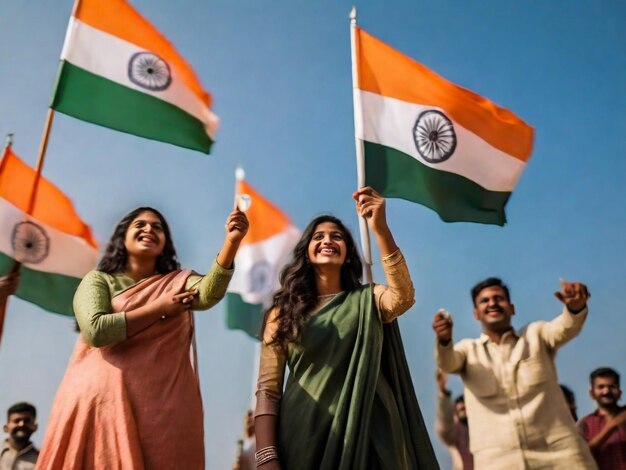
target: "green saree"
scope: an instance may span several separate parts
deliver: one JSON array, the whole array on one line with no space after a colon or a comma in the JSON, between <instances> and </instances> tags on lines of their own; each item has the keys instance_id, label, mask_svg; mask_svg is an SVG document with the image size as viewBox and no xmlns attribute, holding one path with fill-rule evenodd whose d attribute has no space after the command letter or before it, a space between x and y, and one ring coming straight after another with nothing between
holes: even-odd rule
<instances>
[{"instance_id":1,"label":"green saree","mask_svg":"<svg viewBox=\"0 0 626 470\"><path fill-rule=\"evenodd\" d=\"M430 470L438 467L413 388L400 337L397 321L383 325L375 308L372 288L369 284L349 293L341 293L305 322L300 333L300 342L289 346L288 361L290 373L281 402L278 435L282 470Z\"/></svg>"}]
</instances>

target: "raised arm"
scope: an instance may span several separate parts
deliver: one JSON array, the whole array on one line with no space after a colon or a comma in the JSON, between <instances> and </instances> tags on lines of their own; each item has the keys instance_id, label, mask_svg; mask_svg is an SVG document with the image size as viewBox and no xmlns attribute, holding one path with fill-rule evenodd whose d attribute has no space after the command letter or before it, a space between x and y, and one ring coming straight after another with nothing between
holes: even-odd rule
<instances>
[{"instance_id":1,"label":"raised arm","mask_svg":"<svg viewBox=\"0 0 626 470\"><path fill-rule=\"evenodd\" d=\"M216 259L209 271L204 276L192 275L187 279L186 286L187 290L193 289L196 293L192 305L192 310L207 310L219 302L224 297L226 290L234 272L233 268L227 269L221 266Z\"/></svg>"},{"instance_id":2,"label":"raised arm","mask_svg":"<svg viewBox=\"0 0 626 470\"><path fill-rule=\"evenodd\" d=\"M195 310L207 310L216 304L224 297L226 290L234 271L233 263L240 244L248 231L249 223L245 213L237 209L230 213L225 225L226 234L222 247L216 259L208 273L202 277L195 275L190 276L186 284L186 290L192 289L197 293L191 306Z\"/></svg>"},{"instance_id":3,"label":"raised arm","mask_svg":"<svg viewBox=\"0 0 626 470\"><path fill-rule=\"evenodd\" d=\"M268 316L261 344L261 353L259 369L259 375L256 394L255 426L256 446L257 452L277 447L277 431L278 415L282 393L287 354L286 348L272 341L277 327L278 310L273 310ZM273 459L257 467L264 470L273 470L280 469L279 459Z\"/></svg>"},{"instance_id":4,"label":"raised arm","mask_svg":"<svg viewBox=\"0 0 626 470\"><path fill-rule=\"evenodd\" d=\"M234 211L230 213L225 226L226 234L222 248L217 257L217 263L221 266L228 269L232 268L237 251L241 242L247 233L249 226L249 222L245 213L236 208Z\"/></svg>"},{"instance_id":5,"label":"raised arm","mask_svg":"<svg viewBox=\"0 0 626 470\"><path fill-rule=\"evenodd\" d=\"M466 355L462 348L453 346L452 339L453 323L449 313L444 310L440 310L435 314L432 326L437 338L435 354L437 367L441 370L448 373L459 373L465 367Z\"/></svg>"},{"instance_id":6,"label":"raised arm","mask_svg":"<svg viewBox=\"0 0 626 470\"><path fill-rule=\"evenodd\" d=\"M541 330L541 336L545 343L553 349L557 349L579 334L585 321L588 312L587 307L587 302L590 297L587 287L583 284L578 282L569 283L561 280L561 291L554 294L565 306L563 313L551 321L543 324Z\"/></svg>"},{"instance_id":7,"label":"raised arm","mask_svg":"<svg viewBox=\"0 0 626 470\"><path fill-rule=\"evenodd\" d=\"M385 199L370 187L365 187L357 190L352 196L356 201L356 209L359 216L365 217L377 240L388 285L374 285L374 291L375 301L383 322L390 322L408 310L414 303L414 289L404 257L397 246L386 220L386 209Z\"/></svg>"},{"instance_id":8,"label":"raised arm","mask_svg":"<svg viewBox=\"0 0 626 470\"><path fill-rule=\"evenodd\" d=\"M454 405L451 399L451 392L446 389L446 384L447 374L440 370L437 373L438 390L437 397L437 409L435 425L435 431L442 442L448 446L456 446L456 438L454 428Z\"/></svg>"}]
</instances>

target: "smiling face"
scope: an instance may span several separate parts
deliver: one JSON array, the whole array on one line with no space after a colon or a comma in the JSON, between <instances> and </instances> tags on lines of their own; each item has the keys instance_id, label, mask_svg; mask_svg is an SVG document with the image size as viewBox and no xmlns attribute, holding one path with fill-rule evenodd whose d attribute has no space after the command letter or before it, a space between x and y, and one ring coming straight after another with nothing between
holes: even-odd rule
<instances>
[{"instance_id":1,"label":"smiling face","mask_svg":"<svg viewBox=\"0 0 626 470\"><path fill-rule=\"evenodd\" d=\"M308 246L307 253L310 264L316 267L329 266L336 266L340 268L344 263L346 259L347 248L344 234L338 226L332 222L323 222L316 226Z\"/></svg>"},{"instance_id":2,"label":"smiling face","mask_svg":"<svg viewBox=\"0 0 626 470\"><path fill-rule=\"evenodd\" d=\"M475 318L481 322L484 330L495 331L503 331L511 327L511 318L515 313L515 309L513 304L511 304L505 291L502 287L496 286L491 286L483 289L479 292L474 300L475 305L474 314Z\"/></svg>"},{"instance_id":3,"label":"smiling face","mask_svg":"<svg viewBox=\"0 0 626 470\"><path fill-rule=\"evenodd\" d=\"M127 253L129 257L148 258L157 258L162 252L166 242L166 237L161 219L154 212L148 211L143 211L132 221L127 230L124 243Z\"/></svg>"},{"instance_id":4,"label":"smiling face","mask_svg":"<svg viewBox=\"0 0 626 470\"><path fill-rule=\"evenodd\" d=\"M29 442L31 436L37 429L37 425L35 421L35 417L29 412L17 412L9 414L7 424L4 425L4 430L9 436L12 439L16 442L25 443Z\"/></svg>"},{"instance_id":5,"label":"smiling face","mask_svg":"<svg viewBox=\"0 0 626 470\"><path fill-rule=\"evenodd\" d=\"M617 381L614 377L606 377L598 376L593 379L593 384L590 393L591 398L595 400L600 407L609 408L616 407L621 396L621 390Z\"/></svg>"}]
</instances>

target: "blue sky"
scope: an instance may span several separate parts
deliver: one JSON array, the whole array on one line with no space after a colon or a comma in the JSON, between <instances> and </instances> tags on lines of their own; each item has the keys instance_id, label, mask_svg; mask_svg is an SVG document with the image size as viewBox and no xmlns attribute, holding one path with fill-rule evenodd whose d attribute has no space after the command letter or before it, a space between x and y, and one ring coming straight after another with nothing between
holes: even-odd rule
<instances>
[{"instance_id":1,"label":"blue sky","mask_svg":"<svg viewBox=\"0 0 626 470\"><path fill-rule=\"evenodd\" d=\"M625 212L626 142L626 7L623 2L541 1L373 1L358 3L358 23L367 31L457 83L471 89L514 111L536 129L534 153L507 207L509 222L504 228L464 223L445 224L430 209L398 200L388 201L388 221L407 259L417 289L415 306L401 319L401 328L414 382L426 420L433 422L435 401L432 316L440 306L450 310L455 321L455 339L477 336L480 328L471 315L470 287L485 276L498 275L510 284L517 309L516 325L553 318L561 309L553 295L560 277L588 283L592 296L589 319L582 334L558 353L559 376L577 393L580 415L594 409L586 393L588 371L605 364L626 373L623 293L626 288ZM221 243L223 223L232 203L235 166L244 165L249 183L285 210L301 228L318 213L332 212L358 231L351 195L356 183L352 108L349 21L350 2L322 0L316 2L152 0L134 0L133 5L153 22L191 63L213 98L222 126L211 156L130 136L59 115L55 117L44 173L70 196L102 245L108 239L118 218L136 206L148 204L163 210L171 225L182 264L202 272L208 268ZM15 132L15 153L34 164L72 3L68 1L14 0L0 3L0 134ZM241 333L224 329L222 304L198 316L198 340L205 413L207 469L230 468L243 414L251 397L254 344ZM39 407L41 427L34 440L41 441L54 395L75 341L71 320L44 312L18 299L11 299L0 356L0 410L19 400L30 400ZM447 464L445 450L433 439L442 463ZM383 279L379 261L374 267L375 279ZM452 380L451 387L460 392L460 381Z\"/></svg>"}]
</instances>

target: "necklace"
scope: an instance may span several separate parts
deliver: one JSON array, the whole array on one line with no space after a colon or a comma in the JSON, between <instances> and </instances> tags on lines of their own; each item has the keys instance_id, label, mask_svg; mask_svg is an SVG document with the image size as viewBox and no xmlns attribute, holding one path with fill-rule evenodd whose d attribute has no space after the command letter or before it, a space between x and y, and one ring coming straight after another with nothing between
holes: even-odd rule
<instances>
[{"instance_id":1,"label":"necklace","mask_svg":"<svg viewBox=\"0 0 626 470\"><path fill-rule=\"evenodd\" d=\"M336 293L321 295L317 295L318 304L321 305L328 303L341 293L342 292L338 292Z\"/></svg>"}]
</instances>

